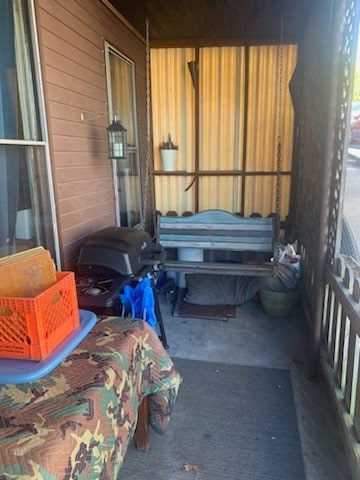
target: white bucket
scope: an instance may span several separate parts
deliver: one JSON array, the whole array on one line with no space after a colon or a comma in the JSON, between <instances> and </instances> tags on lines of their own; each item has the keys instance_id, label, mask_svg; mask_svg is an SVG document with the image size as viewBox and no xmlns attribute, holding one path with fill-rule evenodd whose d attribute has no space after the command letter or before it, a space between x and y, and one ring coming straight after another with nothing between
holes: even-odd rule
<instances>
[{"instance_id":1,"label":"white bucket","mask_svg":"<svg viewBox=\"0 0 360 480\"><path fill-rule=\"evenodd\" d=\"M178 151L174 149L162 149L161 152L162 164L164 172L165 171L175 171L176 169L176 163Z\"/></svg>"},{"instance_id":2,"label":"white bucket","mask_svg":"<svg viewBox=\"0 0 360 480\"><path fill-rule=\"evenodd\" d=\"M204 250L197 248L177 248L177 257L179 261L200 262L204 262ZM186 288L185 273L179 272L177 278L178 288Z\"/></svg>"}]
</instances>

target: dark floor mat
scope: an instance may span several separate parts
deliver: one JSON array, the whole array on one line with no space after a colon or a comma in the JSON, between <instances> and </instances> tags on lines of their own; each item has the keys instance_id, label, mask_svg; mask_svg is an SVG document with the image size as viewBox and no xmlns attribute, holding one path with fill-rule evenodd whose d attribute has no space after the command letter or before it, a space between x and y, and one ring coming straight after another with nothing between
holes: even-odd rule
<instances>
[{"instance_id":1,"label":"dark floor mat","mask_svg":"<svg viewBox=\"0 0 360 480\"><path fill-rule=\"evenodd\" d=\"M226 321L230 318L234 318L236 314L235 306L231 305L198 305L185 302L184 298L186 294L186 288L181 288L183 289L179 289L176 300L174 305L173 316L197 318L205 319Z\"/></svg>"},{"instance_id":2,"label":"dark floor mat","mask_svg":"<svg viewBox=\"0 0 360 480\"><path fill-rule=\"evenodd\" d=\"M153 480L305 480L305 475L291 380L289 370L243 366L173 358L175 365L183 379L168 429L163 436L151 432L149 453L145 454L130 447L125 458L118 480L136 480L144 478Z\"/></svg>"}]
</instances>

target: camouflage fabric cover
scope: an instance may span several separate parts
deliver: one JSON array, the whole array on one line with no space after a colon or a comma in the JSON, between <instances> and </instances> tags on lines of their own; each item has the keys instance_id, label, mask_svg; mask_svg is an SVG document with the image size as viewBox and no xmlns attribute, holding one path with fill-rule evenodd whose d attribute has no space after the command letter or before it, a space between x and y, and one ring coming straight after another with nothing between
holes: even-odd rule
<instances>
[{"instance_id":1,"label":"camouflage fabric cover","mask_svg":"<svg viewBox=\"0 0 360 480\"><path fill-rule=\"evenodd\" d=\"M26 384L0 386L0 479L32 479L41 480L78 479L98 480L117 479L129 442L132 438L136 427L138 409L144 396L149 396L150 419L152 427L162 434L168 425L173 404L176 398L181 379L172 362L155 333L145 322L114 317L106 317L99 320L92 330L73 352L52 372L43 378Z\"/></svg>"}]
</instances>

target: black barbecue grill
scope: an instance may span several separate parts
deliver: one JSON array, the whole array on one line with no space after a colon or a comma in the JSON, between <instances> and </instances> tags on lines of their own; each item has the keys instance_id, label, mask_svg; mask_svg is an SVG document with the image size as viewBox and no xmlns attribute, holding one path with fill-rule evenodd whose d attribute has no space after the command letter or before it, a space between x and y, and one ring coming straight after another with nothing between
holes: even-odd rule
<instances>
[{"instance_id":1,"label":"black barbecue grill","mask_svg":"<svg viewBox=\"0 0 360 480\"><path fill-rule=\"evenodd\" d=\"M161 272L161 264L166 255L161 246L153 242L148 232L122 227L107 227L90 235L80 249L77 264L76 284L79 307L81 308L93 310L97 313L105 313L118 314L123 311L119 296L125 285L132 285L149 276L152 278L153 289L155 300L155 311L160 332L160 337L165 348L168 348L155 286L158 277Z\"/></svg>"}]
</instances>

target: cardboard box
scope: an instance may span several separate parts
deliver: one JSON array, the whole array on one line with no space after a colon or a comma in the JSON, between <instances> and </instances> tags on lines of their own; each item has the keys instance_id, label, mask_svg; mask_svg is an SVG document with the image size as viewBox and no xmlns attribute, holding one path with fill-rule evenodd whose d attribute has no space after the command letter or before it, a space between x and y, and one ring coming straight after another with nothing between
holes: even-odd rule
<instances>
[{"instance_id":1,"label":"cardboard box","mask_svg":"<svg viewBox=\"0 0 360 480\"><path fill-rule=\"evenodd\" d=\"M41 246L5 257L0 258L0 297L21 297L23 298L34 297L56 283L56 270L54 262L49 252Z\"/></svg>"}]
</instances>

